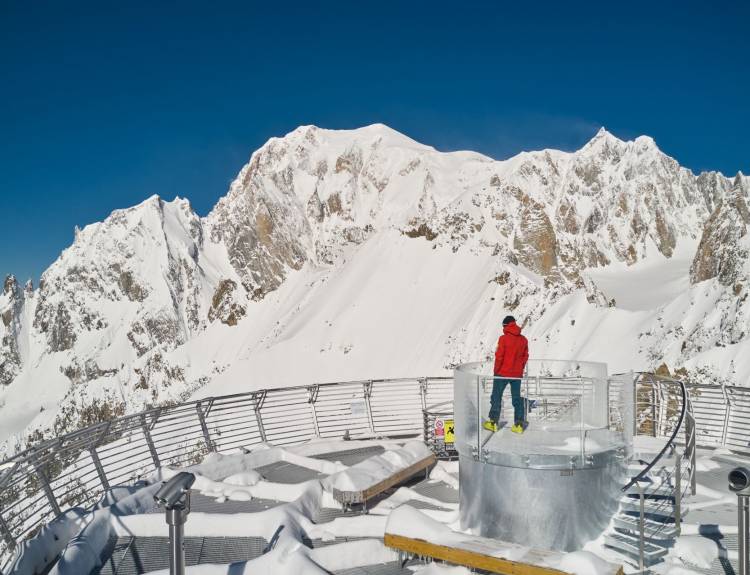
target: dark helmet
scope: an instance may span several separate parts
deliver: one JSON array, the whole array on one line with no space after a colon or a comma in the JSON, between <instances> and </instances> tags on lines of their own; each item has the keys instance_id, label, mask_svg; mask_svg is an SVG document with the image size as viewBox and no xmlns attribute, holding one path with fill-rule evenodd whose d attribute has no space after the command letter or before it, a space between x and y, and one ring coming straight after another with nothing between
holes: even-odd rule
<instances>
[{"instance_id":1,"label":"dark helmet","mask_svg":"<svg viewBox=\"0 0 750 575\"><path fill-rule=\"evenodd\" d=\"M515 323L516 321L514 317L510 315L508 315L503 319L502 324L503 326L507 325L511 323Z\"/></svg>"}]
</instances>

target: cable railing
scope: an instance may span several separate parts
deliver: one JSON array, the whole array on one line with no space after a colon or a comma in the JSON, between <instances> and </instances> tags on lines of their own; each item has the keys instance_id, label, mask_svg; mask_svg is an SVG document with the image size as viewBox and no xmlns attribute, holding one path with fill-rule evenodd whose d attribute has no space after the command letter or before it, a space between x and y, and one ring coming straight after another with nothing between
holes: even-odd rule
<instances>
[{"instance_id":1,"label":"cable railing","mask_svg":"<svg viewBox=\"0 0 750 575\"><path fill-rule=\"evenodd\" d=\"M0 575L5 572L13 557L15 546L34 536L43 526L68 509L86 509L99 502L105 491L115 486L132 484L164 465L184 465L200 461L210 451L226 452L242 448L250 449L265 442L283 446L319 438L367 438L423 435L428 441L424 413L440 403L439 413L445 420L453 411L453 377L419 377L341 382L262 390L192 401L173 406L152 409L106 421L50 440L42 441L0 463ZM695 418L684 423L693 430L685 435L685 442L700 446L721 444L740 451L750 451L750 388L686 384L687 399L692 405ZM669 438L678 424L679 394L674 382L656 378L648 382L641 377L635 383L634 434ZM617 395L623 379L610 378L610 396ZM622 415L617 409L609 414L611 425L623 425Z\"/></svg>"}]
</instances>

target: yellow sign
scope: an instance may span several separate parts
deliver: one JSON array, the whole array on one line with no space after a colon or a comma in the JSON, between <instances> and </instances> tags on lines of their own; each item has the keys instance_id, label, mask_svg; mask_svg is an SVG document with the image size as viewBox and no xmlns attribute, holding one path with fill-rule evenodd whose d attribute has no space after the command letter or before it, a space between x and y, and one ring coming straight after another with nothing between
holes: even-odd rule
<instances>
[{"instance_id":1,"label":"yellow sign","mask_svg":"<svg viewBox=\"0 0 750 575\"><path fill-rule=\"evenodd\" d=\"M444 439L445 443L454 443L455 439L455 431L454 420L445 420L444 425L445 432Z\"/></svg>"}]
</instances>

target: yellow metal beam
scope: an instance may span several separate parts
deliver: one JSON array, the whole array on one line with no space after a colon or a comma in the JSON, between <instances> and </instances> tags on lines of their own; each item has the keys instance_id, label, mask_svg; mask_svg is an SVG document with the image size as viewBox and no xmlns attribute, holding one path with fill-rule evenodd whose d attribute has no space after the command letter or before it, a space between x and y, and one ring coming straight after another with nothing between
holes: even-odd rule
<instances>
[{"instance_id":1,"label":"yellow metal beam","mask_svg":"<svg viewBox=\"0 0 750 575\"><path fill-rule=\"evenodd\" d=\"M387 547L420 556L429 557L458 565L504 575L570 575L565 572L551 568L528 563L518 562L479 553L464 549L435 544L422 540L386 533L384 537L384 542ZM623 575L623 569L620 565L611 575Z\"/></svg>"}]
</instances>

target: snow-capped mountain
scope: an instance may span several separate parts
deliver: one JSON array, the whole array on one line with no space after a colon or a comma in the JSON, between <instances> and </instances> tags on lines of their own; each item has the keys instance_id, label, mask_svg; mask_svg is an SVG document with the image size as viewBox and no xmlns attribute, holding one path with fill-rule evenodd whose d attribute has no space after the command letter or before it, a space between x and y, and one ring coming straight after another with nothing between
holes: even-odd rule
<instances>
[{"instance_id":1,"label":"snow-capped mountain","mask_svg":"<svg viewBox=\"0 0 750 575\"><path fill-rule=\"evenodd\" d=\"M33 429L55 434L112 415L189 397L322 381L441 373L457 362L485 357L492 352L501 318L510 312L526 323L533 356L607 360L612 370L667 367L687 370L690 376L743 383L750 370L748 355L748 179L739 173L732 181L717 173L695 175L661 152L648 136L625 143L602 129L581 150L526 152L502 162L471 152L440 153L382 125L347 131L331 131L309 126L268 142L253 155L207 218L198 217L185 199L166 202L156 196L78 231L73 243L44 274L37 290L8 276L0 300L0 436L11 450Z\"/></svg>"}]
</instances>

